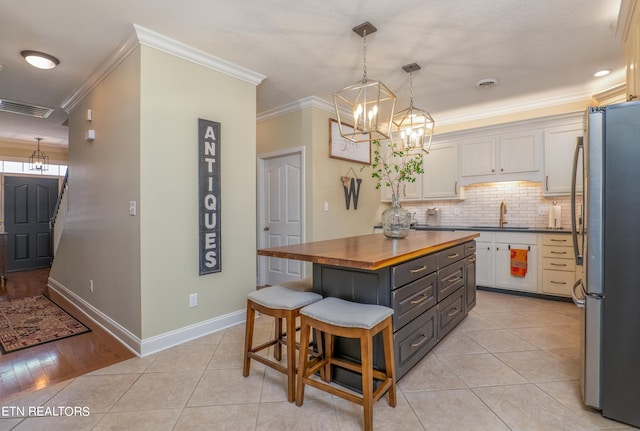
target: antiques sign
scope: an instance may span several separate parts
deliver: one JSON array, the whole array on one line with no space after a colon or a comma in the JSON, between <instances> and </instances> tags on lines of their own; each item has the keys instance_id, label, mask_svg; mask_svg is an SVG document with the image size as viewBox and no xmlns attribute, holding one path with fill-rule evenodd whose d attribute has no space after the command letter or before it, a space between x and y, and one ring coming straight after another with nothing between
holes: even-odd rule
<instances>
[{"instance_id":1,"label":"antiques sign","mask_svg":"<svg viewBox=\"0 0 640 431\"><path fill-rule=\"evenodd\" d=\"M221 236L220 203L221 178L220 171L220 123L206 120L198 119L199 156L199 274L203 275L211 273L221 272Z\"/></svg>"}]
</instances>

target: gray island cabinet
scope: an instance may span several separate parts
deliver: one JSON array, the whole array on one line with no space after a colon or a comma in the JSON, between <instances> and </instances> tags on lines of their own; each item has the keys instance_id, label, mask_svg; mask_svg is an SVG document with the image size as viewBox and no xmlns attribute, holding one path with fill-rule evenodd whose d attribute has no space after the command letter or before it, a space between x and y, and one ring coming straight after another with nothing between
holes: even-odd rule
<instances>
[{"instance_id":1,"label":"gray island cabinet","mask_svg":"<svg viewBox=\"0 0 640 431\"><path fill-rule=\"evenodd\" d=\"M319 293L324 297L335 297L357 302L383 305L393 308L394 346L396 365L396 378L400 379L448 333L461 321L475 304L475 240L478 234L471 232L460 232L412 231L405 239L388 239L381 233L258 250L258 255L303 260L313 262L313 291ZM359 360L360 351L358 340L336 338L335 343L335 355ZM347 370L336 369L333 377L336 382L360 390L360 376ZM374 339L374 366L379 369L385 369L381 335Z\"/></svg>"}]
</instances>

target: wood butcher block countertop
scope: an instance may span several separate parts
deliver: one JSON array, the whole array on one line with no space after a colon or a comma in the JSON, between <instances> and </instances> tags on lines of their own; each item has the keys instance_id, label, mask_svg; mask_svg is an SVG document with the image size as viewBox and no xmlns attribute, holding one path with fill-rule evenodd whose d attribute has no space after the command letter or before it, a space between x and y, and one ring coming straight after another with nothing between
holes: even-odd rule
<instances>
[{"instance_id":1,"label":"wood butcher block countertop","mask_svg":"<svg viewBox=\"0 0 640 431\"><path fill-rule=\"evenodd\" d=\"M349 237L278 247L261 249L257 250L258 255L298 260L341 267L374 270L400 263L470 241L479 236L479 233L458 231L411 231L407 237L402 239L389 239L381 233Z\"/></svg>"}]
</instances>

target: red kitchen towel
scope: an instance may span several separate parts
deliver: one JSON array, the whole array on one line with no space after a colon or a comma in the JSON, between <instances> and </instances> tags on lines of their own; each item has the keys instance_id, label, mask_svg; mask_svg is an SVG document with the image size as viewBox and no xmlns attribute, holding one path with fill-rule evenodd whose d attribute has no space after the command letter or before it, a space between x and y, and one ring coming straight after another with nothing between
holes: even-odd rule
<instances>
[{"instance_id":1,"label":"red kitchen towel","mask_svg":"<svg viewBox=\"0 0 640 431\"><path fill-rule=\"evenodd\" d=\"M528 250L524 249L510 249L510 270L511 276L521 277L525 277L527 272L527 260Z\"/></svg>"}]
</instances>

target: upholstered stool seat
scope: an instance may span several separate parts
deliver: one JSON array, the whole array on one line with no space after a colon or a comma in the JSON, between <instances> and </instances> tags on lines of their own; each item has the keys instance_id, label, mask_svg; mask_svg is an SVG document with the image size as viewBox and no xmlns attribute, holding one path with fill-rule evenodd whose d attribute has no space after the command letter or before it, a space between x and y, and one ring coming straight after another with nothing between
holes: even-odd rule
<instances>
[{"instance_id":1,"label":"upholstered stool seat","mask_svg":"<svg viewBox=\"0 0 640 431\"><path fill-rule=\"evenodd\" d=\"M330 297L309 305L300 311L301 323L300 349L296 395L296 405L301 406L304 400L304 386L308 385L364 406L364 430L369 431L373 429L373 404L388 391L388 404L394 408L396 404L396 390L392 327L393 309L378 305L357 303ZM332 365L359 373L362 377L362 396L330 384ZM360 339L361 359L359 363L333 357L333 340L335 336ZM373 337L382 331L385 363L385 373L373 369ZM309 340L311 329L319 330L324 338L324 351L322 355L310 359L309 348ZM322 369L325 381L313 376ZM382 382L374 392L374 379Z\"/></svg>"},{"instance_id":2,"label":"upholstered stool seat","mask_svg":"<svg viewBox=\"0 0 640 431\"><path fill-rule=\"evenodd\" d=\"M250 372L250 360L253 359L287 375L287 386L288 398L291 403L295 399L296 351L295 335L296 331L296 320L301 309L306 306L322 299L319 294L294 290L279 286L271 286L250 293L247 297L247 308L243 368L243 376L248 376ZM276 321L275 335L272 339L256 347L253 347L253 336L256 311L262 314L274 317ZM271 346L274 346L274 361L257 353ZM282 344L286 345L287 353L287 362L286 367L280 364L282 348ZM283 318L285 322L285 332L282 331L282 322Z\"/></svg>"}]
</instances>

